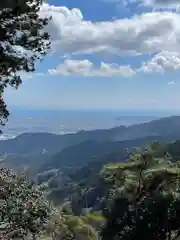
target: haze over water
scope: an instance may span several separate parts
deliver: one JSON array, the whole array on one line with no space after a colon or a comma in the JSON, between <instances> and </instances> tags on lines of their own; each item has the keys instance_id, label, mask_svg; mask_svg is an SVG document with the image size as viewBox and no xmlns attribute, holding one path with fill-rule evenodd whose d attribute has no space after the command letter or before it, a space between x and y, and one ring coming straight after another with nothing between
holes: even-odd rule
<instances>
[{"instance_id":1,"label":"haze over water","mask_svg":"<svg viewBox=\"0 0 180 240\"><path fill-rule=\"evenodd\" d=\"M114 126L126 125L126 126L138 123L147 122L159 118L172 115L179 115L178 111L172 111L168 110L164 111L140 110L116 110L100 109L81 110L77 109L43 110L19 109L13 109L6 125L3 129L3 133L0 137L0 139L4 139L11 138L26 132L48 132L52 133L61 134L83 130L102 129L116 127Z\"/></svg>"}]
</instances>

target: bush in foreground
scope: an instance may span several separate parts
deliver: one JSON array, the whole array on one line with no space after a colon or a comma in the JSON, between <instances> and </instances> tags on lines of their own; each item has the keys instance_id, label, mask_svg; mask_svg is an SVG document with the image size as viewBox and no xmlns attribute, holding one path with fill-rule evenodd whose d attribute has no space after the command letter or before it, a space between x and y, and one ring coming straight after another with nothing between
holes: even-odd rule
<instances>
[{"instance_id":1,"label":"bush in foreground","mask_svg":"<svg viewBox=\"0 0 180 240\"><path fill-rule=\"evenodd\" d=\"M25 236L32 236L34 240L38 234L43 230L50 215L51 209L48 203L45 199L42 192L33 183L29 183L25 176L18 176L9 170L1 169L0 172L0 239L24 239Z\"/></svg>"}]
</instances>

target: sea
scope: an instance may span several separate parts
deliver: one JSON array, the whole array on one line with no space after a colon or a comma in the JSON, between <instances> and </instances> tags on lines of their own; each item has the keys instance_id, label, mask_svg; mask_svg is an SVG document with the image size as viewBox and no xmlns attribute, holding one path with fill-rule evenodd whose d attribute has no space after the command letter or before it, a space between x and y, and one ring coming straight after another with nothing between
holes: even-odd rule
<instances>
[{"instance_id":1,"label":"sea","mask_svg":"<svg viewBox=\"0 0 180 240\"><path fill-rule=\"evenodd\" d=\"M58 134L74 133L83 130L106 129L123 125L127 126L144 122L147 122L156 119L173 115L180 115L180 111L164 110L145 110L123 109L58 109L24 109L14 108L10 110L10 116L5 126L0 128L3 132L0 136L0 140L6 140L4 139L14 138L19 135L23 133L32 132L46 132Z\"/></svg>"}]
</instances>

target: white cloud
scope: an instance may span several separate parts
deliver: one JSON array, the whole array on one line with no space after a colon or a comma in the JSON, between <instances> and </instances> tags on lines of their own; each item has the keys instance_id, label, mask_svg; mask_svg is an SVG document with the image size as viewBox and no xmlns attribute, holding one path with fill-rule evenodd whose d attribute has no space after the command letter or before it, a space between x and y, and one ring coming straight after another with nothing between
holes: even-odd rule
<instances>
[{"instance_id":1,"label":"white cloud","mask_svg":"<svg viewBox=\"0 0 180 240\"><path fill-rule=\"evenodd\" d=\"M145 6L154 7L158 9L176 9L178 10L180 6L180 4L179 0L141 0L141 1Z\"/></svg>"},{"instance_id":2,"label":"white cloud","mask_svg":"<svg viewBox=\"0 0 180 240\"><path fill-rule=\"evenodd\" d=\"M102 0L103 2L117 4L122 5L120 6L124 5L128 7L129 6L132 4L136 3L138 7L139 6L144 6L152 8L158 10L158 9L162 9L167 10L167 9L176 10L178 11L180 8L180 4L179 0Z\"/></svg>"},{"instance_id":3,"label":"white cloud","mask_svg":"<svg viewBox=\"0 0 180 240\"><path fill-rule=\"evenodd\" d=\"M41 72L33 73L29 73L21 72L19 73L21 77L23 80L24 81L31 79L33 79L35 77L39 78L40 77L45 77L46 75L46 74Z\"/></svg>"},{"instance_id":4,"label":"white cloud","mask_svg":"<svg viewBox=\"0 0 180 240\"><path fill-rule=\"evenodd\" d=\"M113 64L102 63L99 68L94 66L93 63L88 60L76 61L78 60L66 60L55 69L50 70L51 74L62 75L105 76L113 76L122 75L131 76L138 72L144 72L149 73L158 72L163 73L168 70L175 70L180 69L180 15L177 13L168 11L160 12L143 13L143 14L123 19L117 19L109 21L93 22L84 20L82 13L79 9L69 9L65 7L55 6L51 6L47 4L43 4L41 11L41 16L52 16L52 20L48 26L52 41L52 50L61 56L70 56L74 54L106 54L128 56L132 56L150 54L155 54L155 57L148 61L143 63L141 67L135 71L129 66L120 66ZM160 5L165 4L166 6L170 3L176 4L176 0L141 0L147 5ZM136 0L128 0L132 2Z\"/></svg>"},{"instance_id":5,"label":"white cloud","mask_svg":"<svg viewBox=\"0 0 180 240\"><path fill-rule=\"evenodd\" d=\"M52 20L49 25L48 28L52 38L52 45L54 50L61 55L68 54L97 53L101 53L125 55L141 55L151 53L156 53L162 51L180 51L180 14L169 12L157 12L147 13L127 19L119 19L112 21L93 22L84 20L81 11L78 9L69 9L65 7L48 6L48 4L44 4L41 10L41 15L52 15Z\"/></svg>"},{"instance_id":6,"label":"white cloud","mask_svg":"<svg viewBox=\"0 0 180 240\"><path fill-rule=\"evenodd\" d=\"M166 71L179 70L180 70L180 54L176 52L170 52L162 51L154 56L153 58L145 62L143 62L140 68L133 69L130 65L119 65L114 63L112 64L101 62L100 66L95 66L92 62L87 59L81 60L73 60L67 59L62 63L57 66L57 68L48 70L49 74L53 75L64 76L105 76L103 77L112 76L119 76L130 77L136 75L136 73L141 73L139 72L148 73L165 73Z\"/></svg>"},{"instance_id":7,"label":"white cloud","mask_svg":"<svg viewBox=\"0 0 180 240\"><path fill-rule=\"evenodd\" d=\"M174 85L175 83L175 81L170 81L169 80L168 85Z\"/></svg>"},{"instance_id":8,"label":"white cloud","mask_svg":"<svg viewBox=\"0 0 180 240\"><path fill-rule=\"evenodd\" d=\"M156 72L163 73L166 71L172 70L176 70L180 69L180 54L176 52L168 52L164 51L162 52L161 52L156 55L150 60L142 64L142 66L138 71L147 73Z\"/></svg>"},{"instance_id":9,"label":"white cloud","mask_svg":"<svg viewBox=\"0 0 180 240\"><path fill-rule=\"evenodd\" d=\"M120 76L129 77L134 75L137 73L129 66L120 66L116 64L109 64L102 62L100 66L99 67L95 67L95 65L91 62L89 60L85 59L86 60L66 60L61 64L58 65L56 69L51 69L48 71L51 75L68 76L101 76L105 77L112 76Z\"/></svg>"}]
</instances>

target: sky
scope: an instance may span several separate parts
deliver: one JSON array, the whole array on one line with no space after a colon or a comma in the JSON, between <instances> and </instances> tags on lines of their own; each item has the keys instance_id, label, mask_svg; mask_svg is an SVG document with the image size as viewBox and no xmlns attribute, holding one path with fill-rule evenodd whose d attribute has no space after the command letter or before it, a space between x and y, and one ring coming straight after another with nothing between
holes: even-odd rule
<instances>
[{"instance_id":1,"label":"sky","mask_svg":"<svg viewBox=\"0 0 180 240\"><path fill-rule=\"evenodd\" d=\"M52 109L61 108L83 108L142 109L180 109L180 24L180 7L179 0L93 0L89 1L81 0L49 0L41 6L40 15L43 17L52 16L52 19L45 30L48 31L51 37L51 49L43 61L36 64L36 73L22 75L23 83L18 90L8 88L5 93L5 99L9 107L44 108Z\"/></svg>"}]
</instances>

